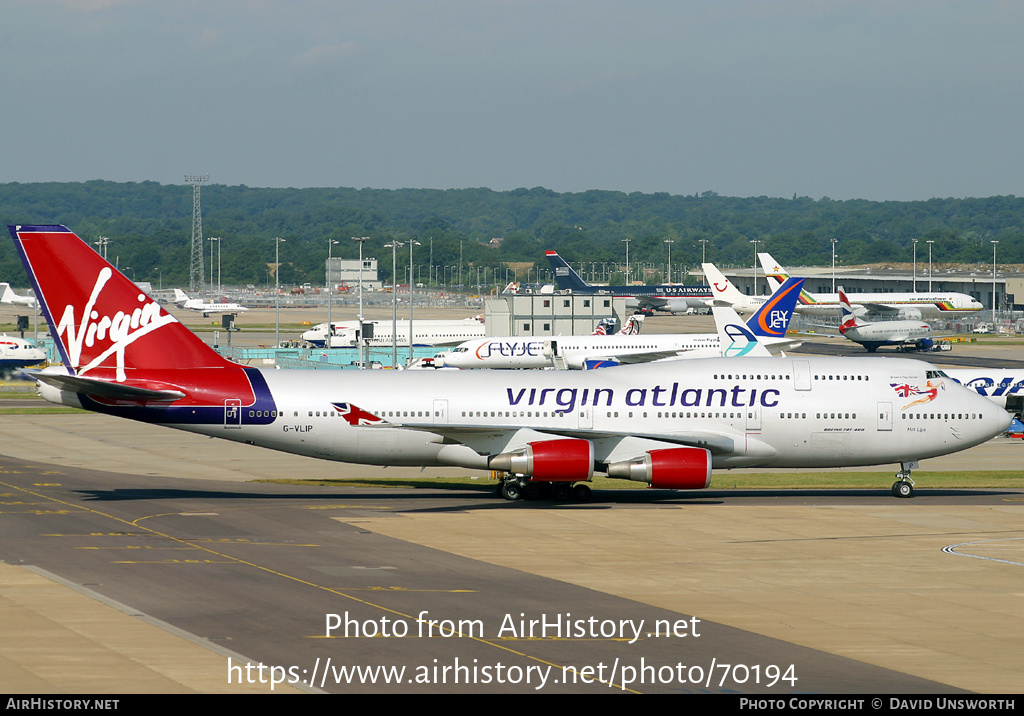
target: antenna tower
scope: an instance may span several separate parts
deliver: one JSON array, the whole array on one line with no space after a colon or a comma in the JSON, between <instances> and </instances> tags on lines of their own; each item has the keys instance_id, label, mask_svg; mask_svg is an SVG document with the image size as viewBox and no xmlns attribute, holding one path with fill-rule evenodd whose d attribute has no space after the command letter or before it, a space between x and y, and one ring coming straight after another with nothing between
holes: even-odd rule
<instances>
[{"instance_id":1,"label":"antenna tower","mask_svg":"<svg viewBox=\"0 0 1024 716\"><path fill-rule=\"evenodd\" d=\"M204 250L202 230L200 188L202 184L209 181L209 174L203 175L185 175L185 183L193 185L193 217L191 247L190 276L190 292L204 291Z\"/></svg>"}]
</instances>

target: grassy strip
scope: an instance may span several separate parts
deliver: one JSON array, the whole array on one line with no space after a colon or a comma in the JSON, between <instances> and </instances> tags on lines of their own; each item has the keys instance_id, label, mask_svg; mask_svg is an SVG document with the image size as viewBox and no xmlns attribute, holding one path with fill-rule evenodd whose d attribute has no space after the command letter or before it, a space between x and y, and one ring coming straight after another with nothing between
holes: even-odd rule
<instances>
[{"instance_id":1,"label":"grassy strip","mask_svg":"<svg viewBox=\"0 0 1024 716\"><path fill-rule=\"evenodd\" d=\"M55 407L26 407L6 408L0 407L0 416L9 415L26 415L49 414L91 414L91 411L68 407L53 406Z\"/></svg>"}]
</instances>

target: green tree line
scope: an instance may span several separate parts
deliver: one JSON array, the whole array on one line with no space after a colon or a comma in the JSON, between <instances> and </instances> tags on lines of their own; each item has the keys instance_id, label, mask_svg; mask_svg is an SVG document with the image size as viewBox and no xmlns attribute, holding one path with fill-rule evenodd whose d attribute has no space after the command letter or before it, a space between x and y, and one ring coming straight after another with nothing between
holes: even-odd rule
<instances>
[{"instance_id":1,"label":"green tree line","mask_svg":"<svg viewBox=\"0 0 1024 716\"><path fill-rule=\"evenodd\" d=\"M839 264L911 262L915 238L918 262L926 261L929 240L935 263L990 263L993 241L998 241L998 263L1024 263L1024 199L1011 196L935 199L913 202L756 197L722 197L711 191L692 195L648 194L596 190L561 194L540 187L501 192L483 188L442 190L420 189L258 188L212 184L202 187L203 236L223 238L221 268L224 283L264 285L273 282L274 237L281 237L281 282L322 284L329 240L335 257L355 258L359 252L352 236L370 236L363 253L378 258L382 277L389 281L391 270L390 241L418 241L413 262L418 268L417 280L448 281L460 264L464 283L474 282L477 275L501 282L509 265L518 266L520 280L538 277L525 267L548 268L542 251L553 248L574 265L614 282L624 280L626 239L635 280L641 267L651 267L643 275L649 282L661 281L670 245L674 271L700 264L702 249L709 260L724 267L752 265L755 245L786 265L830 265L834 238ZM108 257L132 278L175 287L188 284L192 212L191 186L91 181L78 183L0 184L0 217L8 224L65 224L88 242L109 236ZM0 242L0 280L23 286L28 282L10 241ZM407 276L408 245L398 251L398 272ZM205 254L209 278L209 242Z\"/></svg>"}]
</instances>

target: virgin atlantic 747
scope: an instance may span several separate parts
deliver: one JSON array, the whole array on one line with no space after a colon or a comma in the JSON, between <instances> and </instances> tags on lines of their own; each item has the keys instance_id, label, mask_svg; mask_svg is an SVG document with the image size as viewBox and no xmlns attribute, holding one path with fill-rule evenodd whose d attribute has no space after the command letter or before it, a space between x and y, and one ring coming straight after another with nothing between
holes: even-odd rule
<instances>
[{"instance_id":1,"label":"virgin atlantic 747","mask_svg":"<svg viewBox=\"0 0 1024 716\"><path fill-rule=\"evenodd\" d=\"M909 470L920 460L976 446L1005 430L1011 420L998 405L942 376L936 368L917 360L813 357L715 358L624 366L594 371L429 371L263 370L226 361L64 226L11 226L10 230L65 364L37 374L41 395L52 402L297 454L347 462L378 465L450 466L503 471L502 493L510 499L548 494L557 499L590 497L588 483L596 472L665 489L697 489L709 486L712 469L743 467L822 467L900 463L893 493L906 498L914 492Z\"/></svg>"}]
</instances>

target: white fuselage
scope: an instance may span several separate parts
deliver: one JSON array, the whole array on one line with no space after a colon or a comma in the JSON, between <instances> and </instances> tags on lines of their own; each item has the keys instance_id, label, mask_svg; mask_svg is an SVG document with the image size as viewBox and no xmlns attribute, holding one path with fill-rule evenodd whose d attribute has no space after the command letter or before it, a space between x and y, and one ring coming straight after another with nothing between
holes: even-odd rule
<instances>
[{"instance_id":1,"label":"white fuselage","mask_svg":"<svg viewBox=\"0 0 1024 716\"><path fill-rule=\"evenodd\" d=\"M38 364L46 359L46 353L26 339L4 335L0 335L0 371L11 370Z\"/></svg>"},{"instance_id":2,"label":"white fuselage","mask_svg":"<svg viewBox=\"0 0 1024 716\"><path fill-rule=\"evenodd\" d=\"M1024 369L957 368L943 368L942 372L965 387L974 391L999 405L1008 409L1012 406L1015 413L1024 409Z\"/></svg>"},{"instance_id":3,"label":"white fuselage","mask_svg":"<svg viewBox=\"0 0 1024 716\"><path fill-rule=\"evenodd\" d=\"M913 343L932 337L933 333L931 326L925 322L917 321L885 321L881 322L859 325L844 330L843 334L847 339L861 344L876 345L895 345Z\"/></svg>"},{"instance_id":4,"label":"white fuselage","mask_svg":"<svg viewBox=\"0 0 1024 716\"><path fill-rule=\"evenodd\" d=\"M602 336L562 336L546 338L522 337L483 338L465 342L453 350L438 355L445 365L464 369L477 368L516 369L565 367L571 369L582 369L587 359L624 358L660 353L673 354L697 350L719 350L720 342L717 334L664 334L624 335L614 334Z\"/></svg>"},{"instance_id":5,"label":"white fuselage","mask_svg":"<svg viewBox=\"0 0 1024 716\"><path fill-rule=\"evenodd\" d=\"M172 427L299 454L354 463L386 465L442 465L487 469L489 457L541 440L571 436L592 441L597 466L630 459L643 451L694 445L711 451L714 468L857 466L912 461L959 451L986 441L1010 424L1001 407L945 378L933 367L916 359L812 358L710 359L619 367L599 371L443 372L259 371L274 399L236 411L225 407L223 424L162 423ZM359 407L387 424L352 426L338 410L339 401ZM42 394L49 399L78 406L78 396L43 386Z\"/></svg>"},{"instance_id":6,"label":"white fuselage","mask_svg":"<svg viewBox=\"0 0 1024 716\"><path fill-rule=\"evenodd\" d=\"M413 345L428 346L456 345L469 339L485 336L485 324L474 317L460 320L426 319L413 321ZM373 325L373 336L366 341L366 345L378 345L391 346L393 342L400 346L409 346L409 320L396 320L394 331L392 321L386 320L365 321ZM332 347L349 347L358 345L359 329L359 321L335 321L333 335L331 342ZM327 322L315 326L302 334L302 339L317 346L326 346L327 330ZM392 340L397 334L397 340Z\"/></svg>"},{"instance_id":7,"label":"white fuselage","mask_svg":"<svg viewBox=\"0 0 1024 716\"><path fill-rule=\"evenodd\" d=\"M887 315L904 314L912 314L921 318L932 319L947 317L958 314L975 312L984 308L979 302L965 294L942 294L884 293L876 294L861 293L847 294L855 313L861 317L878 313L879 308L885 309ZM812 315L837 315L842 312L838 294L808 294L805 290L796 309L800 313Z\"/></svg>"}]
</instances>

